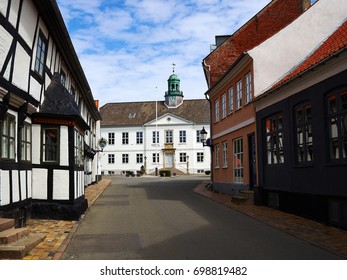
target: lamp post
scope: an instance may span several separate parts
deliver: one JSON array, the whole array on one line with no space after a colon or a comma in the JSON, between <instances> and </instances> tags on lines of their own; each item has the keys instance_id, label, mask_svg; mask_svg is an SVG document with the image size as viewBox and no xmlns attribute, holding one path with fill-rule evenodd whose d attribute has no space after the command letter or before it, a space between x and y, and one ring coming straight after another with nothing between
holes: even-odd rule
<instances>
[{"instance_id":1,"label":"lamp post","mask_svg":"<svg viewBox=\"0 0 347 280\"><path fill-rule=\"evenodd\" d=\"M189 174L189 155L186 156L187 166L187 174Z\"/></svg>"},{"instance_id":2,"label":"lamp post","mask_svg":"<svg viewBox=\"0 0 347 280\"><path fill-rule=\"evenodd\" d=\"M145 160L144 165L144 172L146 175L147 164L147 160L146 162L147 158L145 155L144 160Z\"/></svg>"},{"instance_id":3,"label":"lamp post","mask_svg":"<svg viewBox=\"0 0 347 280\"><path fill-rule=\"evenodd\" d=\"M206 143L207 137L207 133L204 127L203 128L200 133L201 137L201 141L203 145L203 147L208 146Z\"/></svg>"}]
</instances>

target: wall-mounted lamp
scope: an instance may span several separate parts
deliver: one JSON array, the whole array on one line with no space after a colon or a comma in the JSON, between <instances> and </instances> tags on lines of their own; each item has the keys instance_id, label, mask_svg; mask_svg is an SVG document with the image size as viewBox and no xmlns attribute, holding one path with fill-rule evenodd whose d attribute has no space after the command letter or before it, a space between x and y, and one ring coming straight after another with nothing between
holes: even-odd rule
<instances>
[{"instance_id":1,"label":"wall-mounted lamp","mask_svg":"<svg viewBox=\"0 0 347 280\"><path fill-rule=\"evenodd\" d=\"M207 143L207 133L204 127L203 128L200 132L201 140L201 141L203 145L203 147L207 146L211 146Z\"/></svg>"}]
</instances>

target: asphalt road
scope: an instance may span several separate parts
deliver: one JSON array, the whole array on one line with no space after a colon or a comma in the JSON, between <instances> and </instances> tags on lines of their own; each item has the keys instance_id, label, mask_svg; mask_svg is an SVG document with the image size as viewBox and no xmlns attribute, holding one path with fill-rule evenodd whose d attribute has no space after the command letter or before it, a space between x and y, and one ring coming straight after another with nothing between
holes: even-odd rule
<instances>
[{"instance_id":1,"label":"asphalt road","mask_svg":"<svg viewBox=\"0 0 347 280\"><path fill-rule=\"evenodd\" d=\"M150 177L128 178L114 176L111 184L89 209L63 255L61 259L108 260L183 260L187 259L200 260L298 260L337 259L337 256L274 228L262 222L226 207L193 192L192 189L207 177L189 176L170 178Z\"/></svg>"}]
</instances>

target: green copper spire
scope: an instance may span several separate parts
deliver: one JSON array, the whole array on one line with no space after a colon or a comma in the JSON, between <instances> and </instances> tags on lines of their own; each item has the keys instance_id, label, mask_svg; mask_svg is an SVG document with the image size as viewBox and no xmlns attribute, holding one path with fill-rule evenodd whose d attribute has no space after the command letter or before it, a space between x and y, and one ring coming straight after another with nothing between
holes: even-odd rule
<instances>
[{"instance_id":1,"label":"green copper spire","mask_svg":"<svg viewBox=\"0 0 347 280\"><path fill-rule=\"evenodd\" d=\"M175 65L173 62L173 74L171 74L168 80L168 91L165 92L165 104L170 108L175 108L179 106L183 103L183 93L180 89L180 80L176 74L175 73Z\"/></svg>"}]
</instances>

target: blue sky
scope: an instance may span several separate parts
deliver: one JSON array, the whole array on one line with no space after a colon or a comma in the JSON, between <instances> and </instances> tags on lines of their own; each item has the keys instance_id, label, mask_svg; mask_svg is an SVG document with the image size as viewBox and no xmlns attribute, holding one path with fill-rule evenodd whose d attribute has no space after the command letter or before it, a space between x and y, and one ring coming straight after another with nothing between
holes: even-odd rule
<instances>
[{"instance_id":1,"label":"blue sky","mask_svg":"<svg viewBox=\"0 0 347 280\"><path fill-rule=\"evenodd\" d=\"M201 64L202 60L209 54L211 44L214 44L216 35L232 34L260 10L270 2L270 0L190 0L186 1L174 0L127 0L123 1L113 0L56 0L60 9L83 68L92 90L95 99L99 99L102 106L109 102L120 102L162 100L167 88L167 79L172 73L172 64L176 63L175 72L181 80L181 89L184 93L185 99L194 99L203 98L207 87Z\"/></svg>"}]
</instances>

